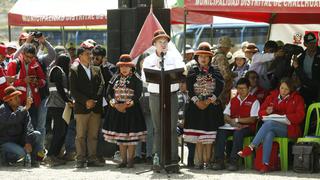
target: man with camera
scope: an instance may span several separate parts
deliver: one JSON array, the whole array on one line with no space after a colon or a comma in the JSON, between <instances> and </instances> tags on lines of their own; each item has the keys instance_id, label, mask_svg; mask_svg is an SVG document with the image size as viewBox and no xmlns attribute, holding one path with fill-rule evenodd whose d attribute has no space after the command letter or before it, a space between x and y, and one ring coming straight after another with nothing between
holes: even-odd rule
<instances>
[{"instance_id":1,"label":"man with camera","mask_svg":"<svg viewBox=\"0 0 320 180\"><path fill-rule=\"evenodd\" d=\"M36 54L39 61L39 62L43 63L47 68L51 62L55 59L56 54L53 47L45 38L41 32L31 32L26 38L26 39L25 43L21 45L21 46L16 52L13 57L13 59L14 59L18 58L21 53L22 53L24 45L27 43L31 43L31 44L35 45L37 51ZM38 49L40 45L42 45L47 49L48 53L46 54L40 54Z\"/></svg>"}]
</instances>

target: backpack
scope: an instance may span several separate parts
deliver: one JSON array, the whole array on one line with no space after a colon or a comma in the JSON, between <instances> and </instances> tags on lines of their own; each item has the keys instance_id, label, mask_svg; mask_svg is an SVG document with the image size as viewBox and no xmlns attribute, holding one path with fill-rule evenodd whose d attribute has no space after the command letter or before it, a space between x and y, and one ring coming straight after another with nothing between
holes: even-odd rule
<instances>
[{"instance_id":1,"label":"backpack","mask_svg":"<svg viewBox=\"0 0 320 180\"><path fill-rule=\"evenodd\" d=\"M275 142L273 142L272 147L269 163L269 167L271 171L275 171L280 170L280 166L279 149L279 144ZM258 148L256 150L256 156L254 160L254 168L259 171L262 169L263 165L263 146L261 143Z\"/></svg>"},{"instance_id":2,"label":"backpack","mask_svg":"<svg viewBox=\"0 0 320 180\"><path fill-rule=\"evenodd\" d=\"M318 172L319 170L319 165L320 146L318 143L314 142L298 142L293 146L292 153L294 157L293 164L293 171L300 173L307 173Z\"/></svg>"}]
</instances>

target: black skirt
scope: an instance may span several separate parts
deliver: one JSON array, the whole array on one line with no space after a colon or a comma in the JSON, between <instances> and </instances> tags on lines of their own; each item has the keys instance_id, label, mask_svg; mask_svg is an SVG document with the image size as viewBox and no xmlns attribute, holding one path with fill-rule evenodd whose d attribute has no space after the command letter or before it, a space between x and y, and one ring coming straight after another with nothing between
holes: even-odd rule
<instances>
[{"instance_id":1,"label":"black skirt","mask_svg":"<svg viewBox=\"0 0 320 180\"><path fill-rule=\"evenodd\" d=\"M145 122L143 114L141 109L140 104L136 104L131 107L127 109L125 113L118 112L116 108L109 107L106 113L106 117L103 126L102 133L103 131L105 141L106 141L120 145L135 145L141 141L145 141L146 135L147 134Z\"/></svg>"},{"instance_id":2,"label":"black skirt","mask_svg":"<svg viewBox=\"0 0 320 180\"><path fill-rule=\"evenodd\" d=\"M224 124L223 117L223 109L221 105L221 104L216 105L210 104L206 109L202 110L200 110L191 100L186 106L185 114L184 137L185 141L188 142L195 143L200 142L205 144L209 144L215 141L217 130L218 128Z\"/></svg>"}]
</instances>

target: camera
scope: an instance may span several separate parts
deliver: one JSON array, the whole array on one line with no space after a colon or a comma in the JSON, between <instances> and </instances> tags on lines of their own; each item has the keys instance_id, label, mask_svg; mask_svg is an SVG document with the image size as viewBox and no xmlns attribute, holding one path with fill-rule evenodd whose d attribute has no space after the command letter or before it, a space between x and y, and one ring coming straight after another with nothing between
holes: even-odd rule
<instances>
[{"instance_id":1,"label":"camera","mask_svg":"<svg viewBox=\"0 0 320 180\"><path fill-rule=\"evenodd\" d=\"M296 55L296 56L302 53L304 52L302 51L304 51L302 47L297 45L291 44L285 44L283 47L283 52L284 50L285 54L289 55L290 57L294 55Z\"/></svg>"},{"instance_id":2,"label":"camera","mask_svg":"<svg viewBox=\"0 0 320 180\"><path fill-rule=\"evenodd\" d=\"M42 32L36 31L35 32L31 32L31 35L35 37L35 38L39 38L43 35Z\"/></svg>"}]
</instances>

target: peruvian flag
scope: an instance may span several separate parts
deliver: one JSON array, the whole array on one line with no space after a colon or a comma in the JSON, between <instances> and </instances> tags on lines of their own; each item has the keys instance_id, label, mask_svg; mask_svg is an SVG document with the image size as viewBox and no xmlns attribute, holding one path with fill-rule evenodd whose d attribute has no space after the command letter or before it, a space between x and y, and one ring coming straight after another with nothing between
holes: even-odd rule
<instances>
[{"instance_id":1,"label":"peruvian flag","mask_svg":"<svg viewBox=\"0 0 320 180\"><path fill-rule=\"evenodd\" d=\"M145 52L147 52L150 54L154 52L155 52L155 48L152 44L153 35L155 31L164 29L162 27L158 20L153 13L152 8L150 8L150 11L142 27L133 47L131 50L130 55L132 59L135 59ZM180 54L173 43L170 41L168 45L168 51L176 51L174 52Z\"/></svg>"}]
</instances>

